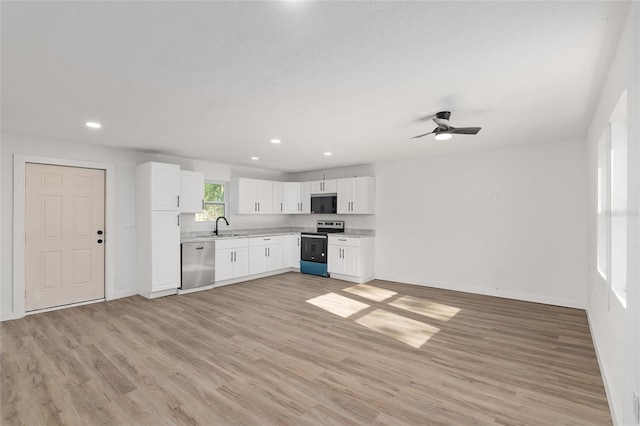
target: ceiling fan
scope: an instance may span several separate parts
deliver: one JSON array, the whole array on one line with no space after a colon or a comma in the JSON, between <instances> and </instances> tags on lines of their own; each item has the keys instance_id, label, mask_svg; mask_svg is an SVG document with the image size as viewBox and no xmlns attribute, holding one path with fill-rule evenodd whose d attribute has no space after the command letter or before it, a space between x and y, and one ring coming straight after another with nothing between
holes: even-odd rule
<instances>
[{"instance_id":1,"label":"ceiling fan","mask_svg":"<svg viewBox=\"0 0 640 426\"><path fill-rule=\"evenodd\" d=\"M437 113L433 119L437 126L433 131L413 137L410 139L420 138L434 133L437 140L446 140L451 138L453 134L461 134L476 135L481 129L481 127L472 127L456 128L449 125L449 120L451 113L448 111L443 111Z\"/></svg>"}]
</instances>

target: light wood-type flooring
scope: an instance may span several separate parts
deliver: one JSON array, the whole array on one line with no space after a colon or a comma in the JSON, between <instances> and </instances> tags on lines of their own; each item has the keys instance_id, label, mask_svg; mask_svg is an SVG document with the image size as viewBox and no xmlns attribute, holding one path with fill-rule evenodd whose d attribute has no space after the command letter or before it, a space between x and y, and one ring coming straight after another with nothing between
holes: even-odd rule
<instances>
[{"instance_id":1,"label":"light wood-type flooring","mask_svg":"<svg viewBox=\"0 0 640 426\"><path fill-rule=\"evenodd\" d=\"M294 272L196 293L148 300L138 296L35 315L1 324L1 425L172 425L446 425L497 424L510 425L606 425L612 423L584 311L375 280L363 286Z\"/></svg>"}]
</instances>

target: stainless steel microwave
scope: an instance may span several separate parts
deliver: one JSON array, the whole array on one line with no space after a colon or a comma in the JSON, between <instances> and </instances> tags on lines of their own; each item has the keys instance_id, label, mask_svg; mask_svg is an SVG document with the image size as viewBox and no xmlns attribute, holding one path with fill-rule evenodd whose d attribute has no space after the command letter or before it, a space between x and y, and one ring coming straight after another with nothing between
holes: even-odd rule
<instances>
[{"instance_id":1,"label":"stainless steel microwave","mask_svg":"<svg viewBox=\"0 0 640 426\"><path fill-rule=\"evenodd\" d=\"M337 195L324 195L322 196L311 196L311 214L337 214Z\"/></svg>"}]
</instances>

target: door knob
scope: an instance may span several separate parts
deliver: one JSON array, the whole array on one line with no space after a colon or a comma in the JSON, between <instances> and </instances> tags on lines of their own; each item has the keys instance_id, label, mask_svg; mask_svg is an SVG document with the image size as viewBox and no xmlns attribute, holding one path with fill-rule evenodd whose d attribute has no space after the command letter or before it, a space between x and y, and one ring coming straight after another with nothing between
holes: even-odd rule
<instances>
[{"instance_id":1,"label":"door knob","mask_svg":"<svg viewBox=\"0 0 640 426\"><path fill-rule=\"evenodd\" d=\"M97 242L99 244L100 244L104 241L102 239L98 239Z\"/></svg>"},{"instance_id":2,"label":"door knob","mask_svg":"<svg viewBox=\"0 0 640 426\"><path fill-rule=\"evenodd\" d=\"M98 235L102 235L103 233L103 231L102 230L98 230L97 233Z\"/></svg>"}]
</instances>

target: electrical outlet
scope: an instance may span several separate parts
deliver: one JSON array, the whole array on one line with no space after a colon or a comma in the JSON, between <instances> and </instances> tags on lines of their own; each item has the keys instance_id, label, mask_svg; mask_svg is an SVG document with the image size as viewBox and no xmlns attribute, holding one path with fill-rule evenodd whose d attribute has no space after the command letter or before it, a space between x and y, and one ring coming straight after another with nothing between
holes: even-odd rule
<instances>
[{"instance_id":1,"label":"electrical outlet","mask_svg":"<svg viewBox=\"0 0 640 426\"><path fill-rule=\"evenodd\" d=\"M640 423L640 399L637 391L633 391L633 406L635 421L636 423Z\"/></svg>"}]
</instances>

